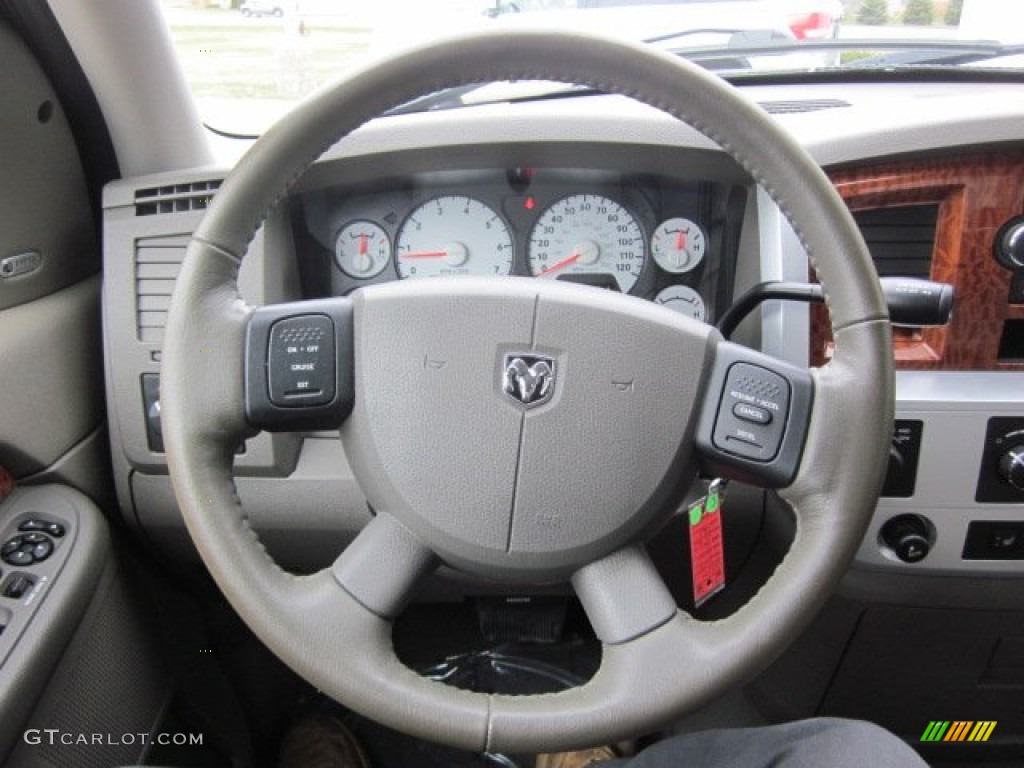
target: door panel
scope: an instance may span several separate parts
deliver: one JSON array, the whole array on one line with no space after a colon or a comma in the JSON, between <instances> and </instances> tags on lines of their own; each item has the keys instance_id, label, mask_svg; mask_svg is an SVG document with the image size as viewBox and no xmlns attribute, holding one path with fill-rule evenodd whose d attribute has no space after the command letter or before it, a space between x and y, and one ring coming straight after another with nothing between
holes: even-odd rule
<instances>
[{"instance_id":1,"label":"door panel","mask_svg":"<svg viewBox=\"0 0 1024 768\"><path fill-rule=\"evenodd\" d=\"M103 422L103 387L100 312L99 248L78 150L58 98L38 63L19 38L0 22L0 88L5 106L0 112L0 271L0 463L19 479L43 472L96 432ZM106 457L94 450L95 459L106 463ZM94 475L105 475L97 465Z\"/></svg>"},{"instance_id":2,"label":"door panel","mask_svg":"<svg viewBox=\"0 0 1024 768\"><path fill-rule=\"evenodd\" d=\"M0 427L0 463L18 478L39 472L57 461L75 445L98 427L103 417L102 358L100 323L100 277L92 277L32 302L0 311Z\"/></svg>"}]
</instances>

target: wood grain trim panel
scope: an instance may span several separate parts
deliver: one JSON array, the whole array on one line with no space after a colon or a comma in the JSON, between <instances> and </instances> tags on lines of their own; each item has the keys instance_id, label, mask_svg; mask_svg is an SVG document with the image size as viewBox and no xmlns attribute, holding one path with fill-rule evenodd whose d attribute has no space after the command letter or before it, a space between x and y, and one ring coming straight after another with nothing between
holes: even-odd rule
<instances>
[{"instance_id":1,"label":"wood grain trim panel","mask_svg":"<svg viewBox=\"0 0 1024 768\"><path fill-rule=\"evenodd\" d=\"M1024 152L996 152L907 161L834 171L828 174L840 195L852 211L920 204L938 204L939 210L931 273L932 279L953 284L956 292L953 321L947 327L916 330L895 329L894 353L897 369L954 370L1024 370L1024 361L998 360L998 349L1005 319L1024 319L1024 304L1008 304L1012 273L998 264L992 254L992 244L999 227L1009 218L1024 213ZM827 361L831 344L828 320L823 308L815 307L812 312L811 359L815 366Z\"/></svg>"}]
</instances>

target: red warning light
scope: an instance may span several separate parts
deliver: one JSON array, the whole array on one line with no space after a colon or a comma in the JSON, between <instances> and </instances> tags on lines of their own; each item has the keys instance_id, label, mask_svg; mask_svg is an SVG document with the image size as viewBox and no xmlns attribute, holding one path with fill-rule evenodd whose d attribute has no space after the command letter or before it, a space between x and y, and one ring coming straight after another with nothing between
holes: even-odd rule
<instances>
[{"instance_id":1,"label":"red warning light","mask_svg":"<svg viewBox=\"0 0 1024 768\"><path fill-rule=\"evenodd\" d=\"M535 200L533 196L527 196L524 201L524 209L531 211L537 206Z\"/></svg>"}]
</instances>

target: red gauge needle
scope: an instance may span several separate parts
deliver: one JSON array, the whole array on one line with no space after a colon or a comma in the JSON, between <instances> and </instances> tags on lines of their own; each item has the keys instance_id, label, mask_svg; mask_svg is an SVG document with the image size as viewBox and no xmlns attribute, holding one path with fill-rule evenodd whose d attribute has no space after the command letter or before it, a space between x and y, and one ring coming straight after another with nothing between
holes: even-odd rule
<instances>
[{"instance_id":1,"label":"red gauge needle","mask_svg":"<svg viewBox=\"0 0 1024 768\"><path fill-rule=\"evenodd\" d=\"M427 251L423 252L415 252L402 254L402 259L420 259L443 258L448 255L448 251Z\"/></svg>"},{"instance_id":2,"label":"red gauge needle","mask_svg":"<svg viewBox=\"0 0 1024 768\"><path fill-rule=\"evenodd\" d=\"M676 243L677 250L682 251L685 247L685 237L683 231L679 230L677 234L677 245Z\"/></svg>"},{"instance_id":3,"label":"red gauge needle","mask_svg":"<svg viewBox=\"0 0 1024 768\"><path fill-rule=\"evenodd\" d=\"M536 275L537 277L541 277L569 266L578 261L580 257L580 253L574 253L574 254L544 269Z\"/></svg>"},{"instance_id":4,"label":"red gauge needle","mask_svg":"<svg viewBox=\"0 0 1024 768\"><path fill-rule=\"evenodd\" d=\"M367 247L368 235L364 234L360 235L359 255L365 255L367 252Z\"/></svg>"}]
</instances>

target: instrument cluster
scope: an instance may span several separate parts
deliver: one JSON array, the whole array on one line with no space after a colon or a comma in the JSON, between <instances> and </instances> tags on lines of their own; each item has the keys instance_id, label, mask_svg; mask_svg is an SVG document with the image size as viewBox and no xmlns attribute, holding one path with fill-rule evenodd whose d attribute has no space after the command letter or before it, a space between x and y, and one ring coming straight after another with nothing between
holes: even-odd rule
<instances>
[{"instance_id":1,"label":"instrument cluster","mask_svg":"<svg viewBox=\"0 0 1024 768\"><path fill-rule=\"evenodd\" d=\"M727 196L713 184L594 171L515 168L510 170L428 174L362 189L327 188L298 195L293 214L299 250L309 272L328 278L330 295L343 295L364 285L396 279L427 279L439 276L522 276L575 282L644 297L699 320L711 323L718 300L719 265L728 215Z\"/></svg>"}]
</instances>

